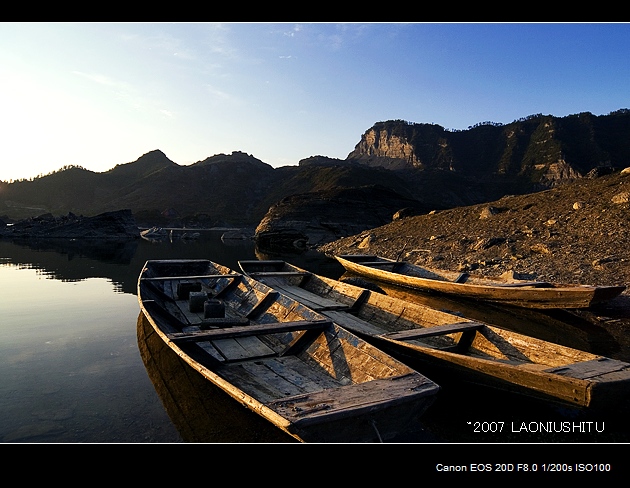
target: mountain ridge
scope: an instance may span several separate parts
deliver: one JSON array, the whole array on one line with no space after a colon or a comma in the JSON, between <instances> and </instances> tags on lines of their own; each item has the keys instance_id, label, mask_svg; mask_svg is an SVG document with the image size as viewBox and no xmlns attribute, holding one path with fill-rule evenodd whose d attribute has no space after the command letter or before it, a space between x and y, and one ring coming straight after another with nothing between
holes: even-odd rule
<instances>
[{"instance_id":1,"label":"mountain ridge","mask_svg":"<svg viewBox=\"0 0 630 488\"><path fill-rule=\"evenodd\" d=\"M563 117L537 114L506 124L483 123L462 131L452 131L435 124L419 124L396 120L374 123L344 160L314 155L299 161L297 166L274 167L246 153L218 154L189 165L180 165L172 161L159 149L147 152L135 161L117 165L105 172L98 173L79 167L70 167L38 178L8 183L0 181L0 217L9 220L31 217L46 213L61 215L69 213L92 215L129 207L142 225L257 225L272 205L290 195L377 184L384 185L404 197L414 199L427 208L447 208L493 201L507 194L523 194L546 189L585 177L598 168L626 167L630 161L630 111L623 109L597 117L589 112Z\"/></svg>"}]
</instances>

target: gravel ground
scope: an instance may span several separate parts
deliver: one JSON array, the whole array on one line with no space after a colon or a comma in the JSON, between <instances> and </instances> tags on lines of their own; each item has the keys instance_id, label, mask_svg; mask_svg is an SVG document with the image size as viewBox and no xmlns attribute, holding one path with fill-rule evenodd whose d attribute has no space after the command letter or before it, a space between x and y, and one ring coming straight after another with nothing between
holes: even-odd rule
<instances>
[{"instance_id":1,"label":"gravel ground","mask_svg":"<svg viewBox=\"0 0 630 488\"><path fill-rule=\"evenodd\" d=\"M494 276L510 271L535 279L560 282L605 285L630 285L630 170L593 179L585 178L571 184L528 195L508 196L491 203L451 209L403 219L321 246L318 250L329 255L347 253L375 254L441 269L467 271ZM630 288L603 309L580 312L587 320L618 328L626 336L630 322Z\"/></svg>"}]
</instances>

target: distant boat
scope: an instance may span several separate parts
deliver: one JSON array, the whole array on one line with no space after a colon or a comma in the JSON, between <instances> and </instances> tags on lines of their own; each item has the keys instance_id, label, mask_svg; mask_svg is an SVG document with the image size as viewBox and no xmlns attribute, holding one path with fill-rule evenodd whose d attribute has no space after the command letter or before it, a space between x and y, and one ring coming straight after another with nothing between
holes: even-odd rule
<instances>
[{"instance_id":1,"label":"distant boat","mask_svg":"<svg viewBox=\"0 0 630 488\"><path fill-rule=\"evenodd\" d=\"M538 339L383 294L379 292L315 274L280 260L252 261L239 261L240 268L248 275L315 310L444 385L456 385L465 382L578 408L615 408L617 400L628 400L630 396L630 364L620 361Z\"/></svg>"},{"instance_id":2,"label":"distant boat","mask_svg":"<svg viewBox=\"0 0 630 488\"><path fill-rule=\"evenodd\" d=\"M204 377L232 397L283 431L303 442L373 442L389 439L417 427L416 421L434 401L440 387L433 381L337 325L334 321L257 281L208 260L148 260L138 278L138 298L142 312L165 343Z\"/></svg>"},{"instance_id":3,"label":"distant boat","mask_svg":"<svg viewBox=\"0 0 630 488\"><path fill-rule=\"evenodd\" d=\"M530 308L544 309L559 308L587 308L593 305L611 300L619 295L625 290L627 286L597 286L574 284L551 283L546 281L522 280L498 277L491 278L461 272L437 270L373 255L340 255L335 257L348 272L366 278L424 291L435 292L462 298L488 301L501 304Z\"/></svg>"}]
</instances>

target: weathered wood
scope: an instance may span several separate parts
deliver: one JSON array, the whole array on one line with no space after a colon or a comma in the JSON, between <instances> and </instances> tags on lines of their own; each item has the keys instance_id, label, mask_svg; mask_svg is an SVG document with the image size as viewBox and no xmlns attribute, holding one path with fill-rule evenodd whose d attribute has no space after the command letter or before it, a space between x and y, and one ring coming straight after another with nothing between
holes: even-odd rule
<instances>
[{"instance_id":1,"label":"weathered wood","mask_svg":"<svg viewBox=\"0 0 630 488\"><path fill-rule=\"evenodd\" d=\"M309 321L278 322L243 326L236 326L224 329L211 329L206 331L190 333L173 333L168 335L169 339L175 342L192 342L223 339L256 335L271 334L301 330L316 329L322 329L333 324L330 320Z\"/></svg>"},{"instance_id":2,"label":"weathered wood","mask_svg":"<svg viewBox=\"0 0 630 488\"><path fill-rule=\"evenodd\" d=\"M269 290L264 296L261 300L257 302L247 314L246 317L252 319L250 318L254 318L268 308L273 301L276 300L279 295L278 291Z\"/></svg>"},{"instance_id":3,"label":"weathered wood","mask_svg":"<svg viewBox=\"0 0 630 488\"><path fill-rule=\"evenodd\" d=\"M459 323L446 324L428 327L420 329L407 330L385 334L382 336L395 340L408 340L431 337L466 331L476 331L484 327L484 324L476 322L457 322Z\"/></svg>"},{"instance_id":4,"label":"weathered wood","mask_svg":"<svg viewBox=\"0 0 630 488\"><path fill-rule=\"evenodd\" d=\"M250 319L243 317L218 317L216 318L205 318L200 321L198 325L201 329L207 329L212 327L216 328L220 327L223 328L227 327L231 327L239 325L241 326L249 324Z\"/></svg>"},{"instance_id":5,"label":"weathered wood","mask_svg":"<svg viewBox=\"0 0 630 488\"><path fill-rule=\"evenodd\" d=\"M607 358L598 358L591 361L586 361L558 367L545 370L545 372L561 375L578 377L582 379L590 378L594 378L611 373L626 371L630 368L629 364L624 362Z\"/></svg>"},{"instance_id":6,"label":"weathered wood","mask_svg":"<svg viewBox=\"0 0 630 488\"><path fill-rule=\"evenodd\" d=\"M347 305L325 298L299 287L274 280L271 284L281 292L299 301L314 310L319 311L341 309L350 309Z\"/></svg>"},{"instance_id":7,"label":"weathered wood","mask_svg":"<svg viewBox=\"0 0 630 488\"><path fill-rule=\"evenodd\" d=\"M552 283L541 281L531 281L527 282L504 283L498 283L494 286L509 287L553 287Z\"/></svg>"},{"instance_id":8,"label":"weathered wood","mask_svg":"<svg viewBox=\"0 0 630 488\"><path fill-rule=\"evenodd\" d=\"M297 277L301 276L305 276L308 274L305 272L283 271L265 271L263 272L253 272L249 275L255 278L270 277L278 276L283 277L289 277L293 276Z\"/></svg>"},{"instance_id":9,"label":"weathered wood","mask_svg":"<svg viewBox=\"0 0 630 488\"><path fill-rule=\"evenodd\" d=\"M587 408L597 403L603 405L619 397L630 398L630 364L512 332L509 327L496 327L466 319L424 306L311 273L298 286L308 293L293 291L292 295L297 299L307 297L313 302L312 294L346 305L352 304L353 315L343 308L321 311L343 329L353 332L392 354L399 354L418 364L428 364L442 373L441 381L451 377L477 384L481 384L541 399ZM343 338L337 337L328 344L313 351L323 365L333 371L340 356L333 357L337 351L343 350ZM268 280L279 289L296 287L295 282L287 278L276 277ZM281 268L276 261L273 269L287 271L304 271L286 262ZM458 274L445 272L444 280L456 280ZM356 355L352 362L355 367L362 360ZM257 270L264 269L264 265L258 262ZM369 256L365 261L375 260L376 256ZM240 266L247 275L248 266ZM340 364L339 371L348 374ZM530 287L532 282L519 282ZM369 374L364 367L362 374Z\"/></svg>"},{"instance_id":10,"label":"weathered wood","mask_svg":"<svg viewBox=\"0 0 630 488\"><path fill-rule=\"evenodd\" d=\"M356 255L341 255L335 257L349 272L375 280L415 289L453 295L462 298L481 300L523 307L544 309L557 308L586 308L616 297L625 290L626 286L597 286L555 283L540 281L521 281L470 275L462 283L460 279L462 274L451 271L434 270L409 263L371 256L367 259ZM392 266L391 270L383 269Z\"/></svg>"},{"instance_id":11,"label":"weathered wood","mask_svg":"<svg viewBox=\"0 0 630 488\"><path fill-rule=\"evenodd\" d=\"M350 418L358 410L368 410L375 404L383 402L390 402L394 405L407 395L416 393L420 390L429 386L422 380L412 375L399 376L362 383L359 387L341 387L337 389L328 389L317 392L302 394L284 398L274 401L273 405L287 416L293 418L302 425L320 422L325 418L334 417L338 419ZM387 393L393 387L400 393L392 399Z\"/></svg>"},{"instance_id":12,"label":"weathered wood","mask_svg":"<svg viewBox=\"0 0 630 488\"><path fill-rule=\"evenodd\" d=\"M159 336L185 361L203 376L239 402L300 441L329 442L373 442L376 434L369 421L377 421L384 439L407 430L410 425L434 400L440 388L429 379L356 336L342 329L328 318L296 300L262 283L207 260L157 260L147 262L138 280L138 299L143 313ZM328 417L327 411L321 411L317 421L298 425L298 419L276 406L275 402L288 396L325 392L332 397L341 387L349 389L358 399L367 394L371 396L369 409L351 409L340 424L336 413ZM177 283L202 282L201 291L211 299L220 296L223 305L217 314L225 313L225 317L205 318L205 302L203 312L188 311L188 302L178 295ZM393 385L383 383L378 387L379 397L375 398L369 385L373 381L407 374L425 386L403 394ZM268 279L287 279L304 283L300 272L297 279L293 276L278 276ZM148 280L142 278L159 276L166 279Z\"/></svg>"},{"instance_id":13,"label":"weathered wood","mask_svg":"<svg viewBox=\"0 0 630 488\"><path fill-rule=\"evenodd\" d=\"M203 275L193 275L171 276L165 276L145 277L139 278L143 281L170 281L193 280L207 279L230 278L237 278L241 276L240 274L207 274Z\"/></svg>"},{"instance_id":14,"label":"weathered wood","mask_svg":"<svg viewBox=\"0 0 630 488\"><path fill-rule=\"evenodd\" d=\"M278 355L275 351L262 342L258 336L239 336L238 337L213 340L214 347L225 357L225 361L229 362L258 359Z\"/></svg>"}]
</instances>

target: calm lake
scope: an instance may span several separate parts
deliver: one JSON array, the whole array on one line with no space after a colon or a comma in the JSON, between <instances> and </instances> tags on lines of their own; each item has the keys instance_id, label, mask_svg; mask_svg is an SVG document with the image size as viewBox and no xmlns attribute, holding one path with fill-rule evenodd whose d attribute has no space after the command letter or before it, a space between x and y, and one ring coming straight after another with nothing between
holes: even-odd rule
<instances>
[{"instance_id":1,"label":"calm lake","mask_svg":"<svg viewBox=\"0 0 630 488\"><path fill-rule=\"evenodd\" d=\"M171 443L194 442L215 443L294 442L210 385L160 342L140 316L135 286L141 269L147 259L190 258L209 259L237 270L240 259L284 259L305 268L337 279L344 272L336 262L318 255L269 256L259 253L251 240L221 241L222 230L202 231L200 239L154 243L141 239L123 244L53 241L20 244L0 239L0 440L4 443ZM506 396L499 392L481 393L472 387L445 391L422 419L424 423L395 442L432 443L507 442L625 443L630 441L628 410L593 415ZM618 339L599 329L565 322L578 319L550 316L529 318L525 314L509 316L515 327L538 327L540 333L585 349L595 344L611 357L621 354ZM475 423L503 423L502 431L476 431ZM459 311L491 321L487 309L465 310ZM579 426L570 433L557 431L562 422L571 422ZM453 308L460 305L442 303L441 308ZM552 431L539 431L543 424ZM575 327L569 334L566 327Z\"/></svg>"}]
</instances>

